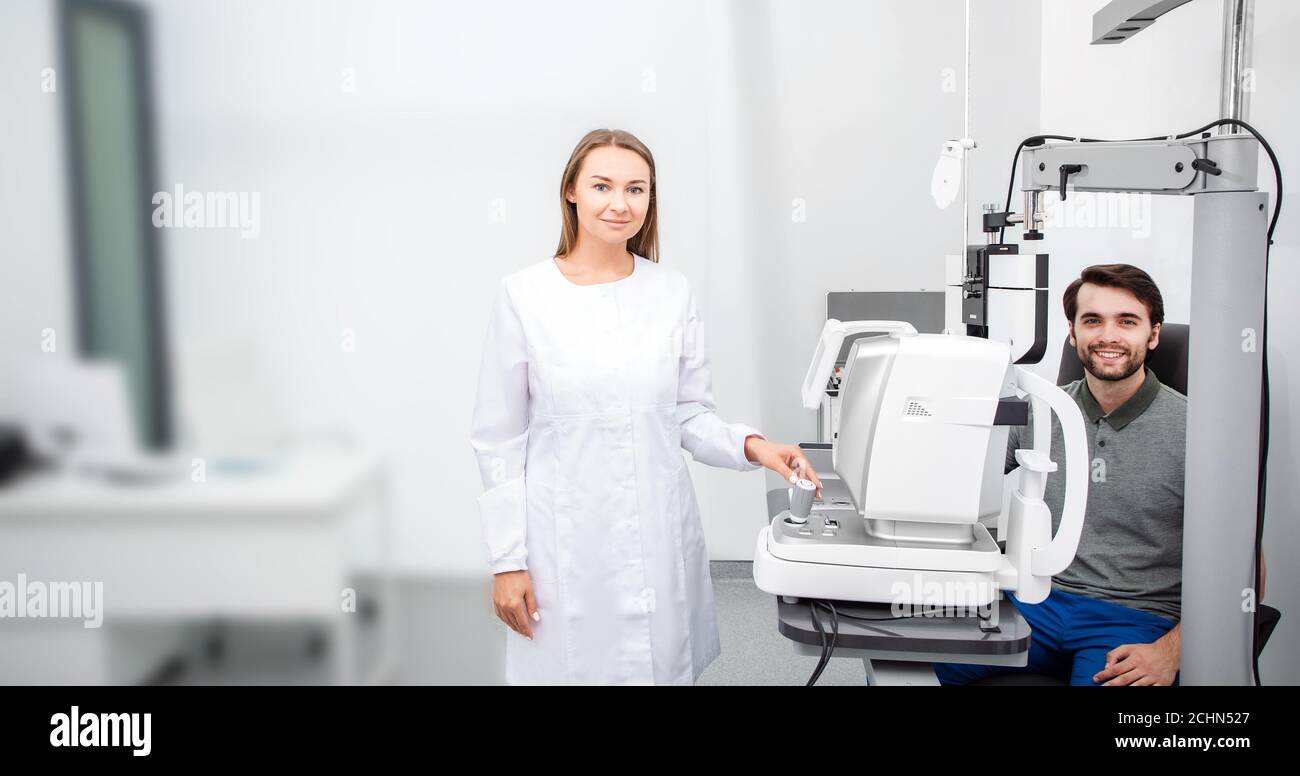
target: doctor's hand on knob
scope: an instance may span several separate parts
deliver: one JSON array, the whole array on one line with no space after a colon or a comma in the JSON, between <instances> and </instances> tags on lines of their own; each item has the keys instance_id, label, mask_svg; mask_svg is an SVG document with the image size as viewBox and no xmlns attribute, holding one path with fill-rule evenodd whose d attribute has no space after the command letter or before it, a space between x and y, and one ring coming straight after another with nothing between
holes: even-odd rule
<instances>
[{"instance_id":1,"label":"doctor's hand on knob","mask_svg":"<svg viewBox=\"0 0 1300 776\"><path fill-rule=\"evenodd\" d=\"M822 484L799 445L777 443L752 435L745 439L744 448L745 455L751 462L760 464L780 475L784 480L793 484L796 479L801 478L809 480L817 487L816 496L820 498Z\"/></svg>"},{"instance_id":2,"label":"doctor's hand on knob","mask_svg":"<svg viewBox=\"0 0 1300 776\"><path fill-rule=\"evenodd\" d=\"M527 570L519 570L499 573L494 575L493 590L493 601L497 616L513 630L532 640L532 622L540 621L540 616L531 578Z\"/></svg>"}]
</instances>

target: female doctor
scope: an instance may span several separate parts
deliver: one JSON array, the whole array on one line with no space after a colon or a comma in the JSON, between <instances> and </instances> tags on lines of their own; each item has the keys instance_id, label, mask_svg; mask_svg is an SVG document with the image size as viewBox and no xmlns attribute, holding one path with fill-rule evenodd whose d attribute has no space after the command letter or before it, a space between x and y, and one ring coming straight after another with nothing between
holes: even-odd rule
<instances>
[{"instance_id":1,"label":"female doctor","mask_svg":"<svg viewBox=\"0 0 1300 776\"><path fill-rule=\"evenodd\" d=\"M651 152L629 132L604 129L589 132L576 146L564 171L560 192L563 227L556 255L505 277L500 284L484 347L471 436L485 490L479 500L497 615L508 625L506 675L508 683L691 684L720 652L708 558L693 487L681 448L704 464L744 471L767 467L788 480L799 475L821 484L799 447L771 442L749 426L725 422L716 414L704 330L685 276L658 263L655 167Z\"/></svg>"}]
</instances>

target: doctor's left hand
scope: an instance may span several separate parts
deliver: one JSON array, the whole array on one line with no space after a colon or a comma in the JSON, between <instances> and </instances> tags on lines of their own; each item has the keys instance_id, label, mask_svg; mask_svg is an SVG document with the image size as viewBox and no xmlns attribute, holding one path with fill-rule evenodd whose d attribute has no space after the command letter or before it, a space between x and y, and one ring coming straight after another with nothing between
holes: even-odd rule
<instances>
[{"instance_id":1,"label":"doctor's left hand","mask_svg":"<svg viewBox=\"0 0 1300 776\"><path fill-rule=\"evenodd\" d=\"M792 477L801 477L812 481L817 489L816 495L820 498L822 484L799 445L777 443L752 435L745 439L744 450L747 457L751 462L760 464L778 474L787 482L794 483Z\"/></svg>"}]
</instances>

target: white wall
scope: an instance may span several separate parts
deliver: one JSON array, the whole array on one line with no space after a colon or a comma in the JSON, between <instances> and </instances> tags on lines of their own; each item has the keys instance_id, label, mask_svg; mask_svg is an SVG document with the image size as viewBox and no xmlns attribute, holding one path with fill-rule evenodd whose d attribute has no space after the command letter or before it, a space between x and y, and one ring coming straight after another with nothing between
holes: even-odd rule
<instances>
[{"instance_id":1,"label":"white wall","mask_svg":"<svg viewBox=\"0 0 1300 776\"><path fill-rule=\"evenodd\" d=\"M1218 117L1222 3L1198 0L1162 17L1157 24L1119 46L1090 46L1091 15L1104 1L1042 4L1042 128L1044 132L1117 139L1175 133L1193 129ZM1300 623L1288 614L1300 607L1300 572L1289 562L1300 542L1293 504L1300 500L1296 443L1300 436L1294 387L1300 379L1300 314L1288 301L1300 284L1300 210L1287 198L1277 228L1270 263L1269 353L1272 401L1268 504L1264 545L1268 562L1267 601L1285 613L1260 663L1264 684L1300 684L1300 654L1294 647L1300 637ZM1150 237L1135 237L1131 228L1055 227L1042 245L1051 255L1052 299L1059 300L1064 288L1085 265L1121 260L1147 268L1161 288L1170 321L1189 321L1191 210L1190 197L1152 197ZM1256 0L1254 64L1257 90L1252 96L1250 122L1267 137L1282 161L1284 181L1295 180L1300 167L1292 150L1300 146L1300 92L1293 78L1300 65L1294 34L1300 27L1300 5L1284 0ZM1063 314L1054 315L1049 354L1059 354L1065 328ZM1272 169L1261 151L1260 187L1272 192Z\"/></svg>"},{"instance_id":2,"label":"white wall","mask_svg":"<svg viewBox=\"0 0 1300 776\"><path fill-rule=\"evenodd\" d=\"M61 96L56 73L54 92L43 91L43 69L57 68L54 17L47 3L30 0L0 5L0 91L5 103L5 120L0 121L0 233L0 316L0 366L20 354L39 351L44 329L54 329L57 347L74 347L73 310L67 262L62 151ZM13 416L9 390L5 390L6 369L0 368L0 417Z\"/></svg>"}]
</instances>

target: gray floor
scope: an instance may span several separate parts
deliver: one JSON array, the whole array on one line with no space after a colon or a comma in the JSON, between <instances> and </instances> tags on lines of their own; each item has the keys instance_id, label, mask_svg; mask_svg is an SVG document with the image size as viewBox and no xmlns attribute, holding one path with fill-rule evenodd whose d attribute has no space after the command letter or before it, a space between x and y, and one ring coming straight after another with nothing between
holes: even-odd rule
<instances>
[{"instance_id":1,"label":"gray floor","mask_svg":"<svg viewBox=\"0 0 1300 776\"><path fill-rule=\"evenodd\" d=\"M398 636L389 683L407 685L468 684L503 684L504 643L502 626L493 616L486 581L406 576L397 582ZM161 684L329 684L328 640L309 625L290 623L254 626L232 622L196 624L193 647L159 671L154 681ZM715 562L712 569L723 654L700 676L700 685L802 685L815 666L816 658L793 655L789 642L776 631L773 598L755 588L749 562ZM824 671L817 685L863 685L865 674L860 660L833 659ZM380 614L374 618L358 617L362 623L358 660L361 671L379 655ZM358 579L355 584L363 601L374 588L373 583Z\"/></svg>"}]
</instances>

